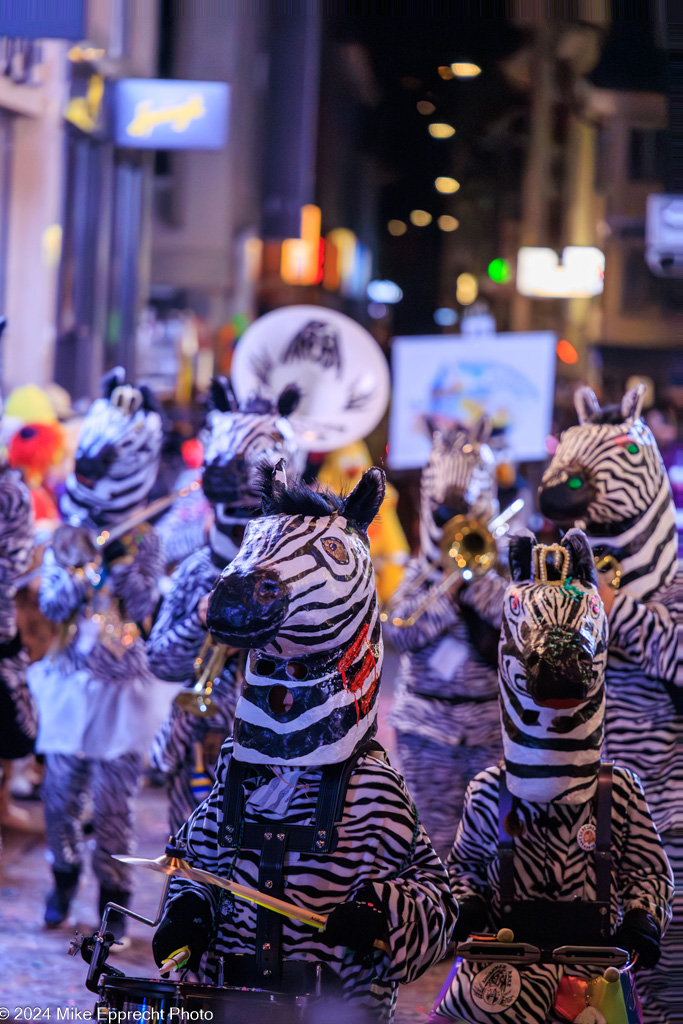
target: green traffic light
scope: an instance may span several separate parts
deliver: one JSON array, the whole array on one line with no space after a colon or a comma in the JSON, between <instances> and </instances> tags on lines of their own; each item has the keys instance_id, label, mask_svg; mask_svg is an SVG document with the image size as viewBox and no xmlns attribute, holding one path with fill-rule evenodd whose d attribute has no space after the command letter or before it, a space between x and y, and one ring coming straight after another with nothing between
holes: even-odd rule
<instances>
[{"instance_id":1,"label":"green traffic light","mask_svg":"<svg viewBox=\"0 0 683 1024\"><path fill-rule=\"evenodd\" d=\"M511 268L509 262L502 258L496 258L489 263L488 270L488 274L491 280L497 283L505 283L511 278Z\"/></svg>"}]
</instances>

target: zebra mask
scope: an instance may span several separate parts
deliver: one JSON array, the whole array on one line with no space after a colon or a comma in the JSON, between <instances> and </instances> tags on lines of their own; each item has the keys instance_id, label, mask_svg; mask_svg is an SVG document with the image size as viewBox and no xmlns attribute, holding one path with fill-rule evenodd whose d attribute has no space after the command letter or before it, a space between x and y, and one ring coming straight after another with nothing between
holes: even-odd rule
<instances>
[{"instance_id":1,"label":"zebra mask","mask_svg":"<svg viewBox=\"0 0 683 1024\"><path fill-rule=\"evenodd\" d=\"M103 378L104 397L95 399L85 417L79 434L74 471L66 479L66 492L61 501L61 510L66 519L75 526L89 518L98 527L120 521L145 500L157 477L162 440L162 423L154 401L147 388L138 389L124 383L125 375L122 367L117 367Z\"/></svg>"},{"instance_id":2,"label":"zebra mask","mask_svg":"<svg viewBox=\"0 0 683 1024\"><path fill-rule=\"evenodd\" d=\"M483 416L471 429L455 426L447 430L433 430L432 435L432 448L428 462L421 475L420 494L420 552L434 565L441 560L440 544L445 523L455 515L467 515L487 523L498 513L495 478L495 461L487 441L491 428L488 418Z\"/></svg>"},{"instance_id":3,"label":"zebra mask","mask_svg":"<svg viewBox=\"0 0 683 1024\"><path fill-rule=\"evenodd\" d=\"M574 393L579 424L564 431L554 455L543 476L539 493L540 509L546 517L559 523L576 525L584 529L596 557L608 554L616 558L622 569L621 587L626 587L633 596L646 600L673 580L677 563L677 542L674 505L669 481L653 434L640 417L645 387L640 384L626 392L620 404L601 408L593 391L585 386Z\"/></svg>"},{"instance_id":4,"label":"zebra mask","mask_svg":"<svg viewBox=\"0 0 683 1024\"><path fill-rule=\"evenodd\" d=\"M382 470L370 468L346 498L279 480L280 467L264 474L263 516L248 523L240 552L218 580L210 601L206 624L218 641L249 650L244 686L235 711L234 756L241 761L273 765L326 765L344 761L375 733L383 647L373 569L366 532L384 498L385 479Z\"/></svg>"},{"instance_id":5,"label":"zebra mask","mask_svg":"<svg viewBox=\"0 0 683 1024\"><path fill-rule=\"evenodd\" d=\"M512 538L509 551L512 582L505 592L499 655L500 702L506 778L510 792L525 801L583 803L591 798L596 788L602 742L605 701L604 681L608 638L607 618L596 585L593 558L584 533L570 529L559 545L538 545L531 533Z\"/></svg>"},{"instance_id":6,"label":"zebra mask","mask_svg":"<svg viewBox=\"0 0 683 1024\"><path fill-rule=\"evenodd\" d=\"M299 451L288 417L298 405L299 393L295 388L288 388L280 395L276 409L263 399L253 399L241 409L226 378L215 378L211 385L212 408L207 417L207 429L204 435L204 468L202 481L204 493L215 509L215 521L211 528L210 541L213 552L229 561L237 552L245 524L261 512L261 473L263 466L274 467L282 458L295 477L303 470L303 457Z\"/></svg>"}]
</instances>

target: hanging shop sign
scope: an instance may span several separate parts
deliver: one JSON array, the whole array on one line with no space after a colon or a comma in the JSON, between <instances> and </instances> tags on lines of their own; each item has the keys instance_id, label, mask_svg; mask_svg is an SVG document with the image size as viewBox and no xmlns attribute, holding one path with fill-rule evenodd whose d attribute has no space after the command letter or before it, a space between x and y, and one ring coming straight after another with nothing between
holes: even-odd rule
<instances>
[{"instance_id":1,"label":"hanging shop sign","mask_svg":"<svg viewBox=\"0 0 683 1024\"><path fill-rule=\"evenodd\" d=\"M0 36L19 37L26 39L56 38L74 40L84 39L85 33L84 0L9 0L4 0L0 5Z\"/></svg>"},{"instance_id":2,"label":"hanging shop sign","mask_svg":"<svg viewBox=\"0 0 683 1024\"><path fill-rule=\"evenodd\" d=\"M602 294L604 287L605 256L598 248L587 246L568 246L563 249L561 261L554 249L537 247L523 247L518 252L516 285L519 293L528 297L551 298L557 297L570 298L590 297Z\"/></svg>"},{"instance_id":3,"label":"hanging shop sign","mask_svg":"<svg viewBox=\"0 0 683 1024\"><path fill-rule=\"evenodd\" d=\"M221 149L226 145L228 126L229 88L227 83L172 80L124 79L115 84L115 143L122 147L140 149Z\"/></svg>"}]
</instances>

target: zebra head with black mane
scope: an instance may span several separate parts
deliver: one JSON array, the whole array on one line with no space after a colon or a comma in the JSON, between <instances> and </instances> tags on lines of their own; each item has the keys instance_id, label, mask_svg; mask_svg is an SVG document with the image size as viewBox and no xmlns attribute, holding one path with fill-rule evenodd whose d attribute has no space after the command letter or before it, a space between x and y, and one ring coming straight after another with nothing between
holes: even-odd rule
<instances>
[{"instance_id":1,"label":"zebra head with black mane","mask_svg":"<svg viewBox=\"0 0 683 1024\"><path fill-rule=\"evenodd\" d=\"M640 417L646 385L640 384L626 392L619 404L601 408L593 391L585 386L574 393L579 424L564 431L554 455L543 476L539 493L540 509L545 516L560 524L577 526L585 530L594 554L612 554L622 566L621 587L627 586L635 596L646 598L670 582L676 569L677 547L674 506L670 485L654 436Z\"/></svg>"},{"instance_id":2,"label":"zebra head with black mane","mask_svg":"<svg viewBox=\"0 0 683 1024\"><path fill-rule=\"evenodd\" d=\"M66 491L60 508L67 519L80 522L87 519L100 526L121 520L145 500L157 477L162 441L162 422L155 402L147 387L137 388L125 384L125 371L118 366L103 378L103 396L93 402L83 421L79 435L74 470L66 479Z\"/></svg>"},{"instance_id":3,"label":"zebra head with black mane","mask_svg":"<svg viewBox=\"0 0 683 1024\"><path fill-rule=\"evenodd\" d=\"M595 790L602 742L605 699L604 678L607 658L608 626L603 604L597 589L593 559L587 540L581 530L569 530L559 545L539 545L530 533L511 538L509 553L512 581L504 595L502 628L499 649L499 678L503 744L509 790L519 798L542 803L557 801L580 803L590 798Z\"/></svg>"},{"instance_id":4,"label":"zebra head with black mane","mask_svg":"<svg viewBox=\"0 0 683 1024\"><path fill-rule=\"evenodd\" d=\"M371 468L346 498L299 484L289 485L279 479L279 469L265 473L262 517L249 522L239 553L218 580L210 601L207 622L211 634L220 642L249 650L244 687L235 712L234 753L239 760L278 765L323 765L343 761L375 732L383 647L376 591L367 533L384 497L385 478L382 470Z\"/></svg>"},{"instance_id":5,"label":"zebra head with black mane","mask_svg":"<svg viewBox=\"0 0 683 1024\"><path fill-rule=\"evenodd\" d=\"M245 524L261 511L261 474L264 466L273 467L283 458L291 476L297 477L303 469L302 458L288 417L298 405L299 395L295 388L288 388L280 395L276 408L262 398L253 398L241 410L229 383L225 378L214 378L211 387L212 410L208 414L204 443L203 490L215 509L216 520L211 535L212 548L229 559L235 556Z\"/></svg>"},{"instance_id":6,"label":"zebra head with black mane","mask_svg":"<svg viewBox=\"0 0 683 1024\"><path fill-rule=\"evenodd\" d=\"M495 460L487 442L491 429L489 418L483 415L471 429L457 425L443 431L435 430L432 434L432 450L421 476L420 505L420 544L422 555L436 564L441 560L440 544L445 523L458 514L488 522L497 514L498 506L496 495Z\"/></svg>"}]
</instances>

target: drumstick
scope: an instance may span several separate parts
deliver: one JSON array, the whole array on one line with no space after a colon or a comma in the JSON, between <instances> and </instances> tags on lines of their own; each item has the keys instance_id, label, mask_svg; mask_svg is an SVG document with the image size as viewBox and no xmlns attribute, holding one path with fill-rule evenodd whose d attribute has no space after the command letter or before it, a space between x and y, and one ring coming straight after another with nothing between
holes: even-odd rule
<instances>
[{"instance_id":1,"label":"drumstick","mask_svg":"<svg viewBox=\"0 0 683 1024\"><path fill-rule=\"evenodd\" d=\"M168 957L164 959L159 970L160 975L164 975L175 969L179 969L185 965L191 956L191 949L185 945L174 952Z\"/></svg>"}]
</instances>

